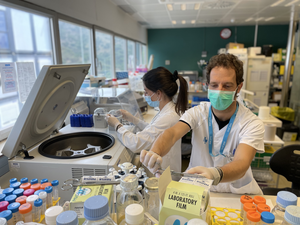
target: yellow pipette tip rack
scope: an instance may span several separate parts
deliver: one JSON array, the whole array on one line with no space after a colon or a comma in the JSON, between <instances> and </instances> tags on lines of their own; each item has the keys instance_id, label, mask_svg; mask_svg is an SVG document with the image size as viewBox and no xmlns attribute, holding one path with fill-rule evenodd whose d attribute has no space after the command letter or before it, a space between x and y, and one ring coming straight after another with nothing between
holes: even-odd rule
<instances>
[{"instance_id":1,"label":"yellow pipette tip rack","mask_svg":"<svg viewBox=\"0 0 300 225\"><path fill-rule=\"evenodd\" d=\"M241 211L237 209L233 209L216 207L211 207L211 219L212 225L243 225L243 219L240 215Z\"/></svg>"}]
</instances>

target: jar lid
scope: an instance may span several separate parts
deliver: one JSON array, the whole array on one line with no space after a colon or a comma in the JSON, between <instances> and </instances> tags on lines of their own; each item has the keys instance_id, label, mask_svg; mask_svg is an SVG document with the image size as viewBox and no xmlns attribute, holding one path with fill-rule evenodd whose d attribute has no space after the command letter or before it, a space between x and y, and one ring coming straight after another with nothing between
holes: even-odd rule
<instances>
[{"instance_id":1,"label":"jar lid","mask_svg":"<svg viewBox=\"0 0 300 225\"><path fill-rule=\"evenodd\" d=\"M242 204L249 203L253 203L253 201L252 197L251 197L247 195L242 195L240 199L240 201Z\"/></svg>"},{"instance_id":2,"label":"jar lid","mask_svg":"<svg viewBox=\"0 0 300 225\"><path fill-rule=\"evenodd\" d=\"M12 213L15 213L19 211L19 208L21 204L18 202L14 202L10 204L9 204L7 208L7 209L12 211Z\"/></svg>"},{"instance_id":3,"label":"jar lid","mask_svg":"<svg viewBox=\"0 0 300 225\"><path fill-rule=\"evenodd\" d=\"M41 189L43 189L43 191L46 187L51 186L53 185L49 182L44 182L46 183L41 184Z\"/></svg>"},{"instance_id":4,"label":"jar lid","mask_svg":"<svg viewBox=\"0 0 300 225\"><path fill-rule=\"evenodd\" d=\"M3 202L0 202L0 211L8 210L7 209L8 204L9 206L9 202L5 201L1 201Z\"/></svg>"},{"instance_id":5,"label":"jar lid","mask_svg":"<svg viewBox=\"0 0 300 225\"><path fill-rule=\"evenodd\" d=\"M63 212L57 216L56 221L56 225L77 225L78 223L78 217L76 212L74 211L67 211Z\"/></svg>"},{"instance_id":6,"label":"jar lid","mask_svg":"<svg viewBox=\"0 0 300 225\"><path fill-rule=\"evenodd\" d=\"M43 184L43 183L47 183L48 181L48 179L42 179L40 183Z\"/></svg>"},{"instance_id":7,"label":"jar lid","mask_svg":"<svg viewBox=\"0 0 300 225\"><path fill-rule=\"evenodd\" d=\"M290 192L286 191L281 191L277 193L277 196L276 203L280 206L284 208L285 208L289 205L297 205L297 196L294 194Z\"/></svg>"},{"instance_id":8,"label":"jar lid","mask_svg":"<svg viewBox=\"0 0 300 225\"><path fill-rule=\"evenodd\" d=\"M41 189L41 184L37 183L33 184L32 184L30 188L35 190L36 191Z\"/></svg>"},{"instance_id":9,"label":"jar lid","mask_svg":"<svg viewBox=\"0 0 300 225\"><path fill-rule=\"evenodd\" d=\"M35 178L30 181L31 185L34 184L38 183L38 179L36 178Z\"/></svg>"},{"instance_id":10,"label":"jar lid","mask_svg":"<svg viewBox=\"0 0 300 225\"><path fill-rule=\"evenodd\" d=\"M46 188L45 186L45 191L48 193L52 193L52 188L53 190L52 186L47 186Z\"/></svg>"},{"instance_id":11,"label":"jar lid","mask_svg":"<svg viewBox=\"0 0 300 225\"><path fill-rule=\"evenodd\" d=\"M125 210L125 219L126 223L136 225L142 224L144 220L144 209L142 205L138 204L131 204L127 206Z\"/></svg>"},{"instance_id":12,"label":"jar lid","mask_svg":"<svg viewBox=\"0 0 300 225\"><path fill-rule=\"evenodd\" d=\"M152 178L147 178L144 184L147 189L154 190L158 190L158 178L154 177L150 177Z\"/></svg>"},{"instance_id":13,"label":"jar lid","mask_svg":"<svg viewBox=\"0 0 300 225\"><path fill-rule=\"evenodd\" d=\"M19 212L20 214L24 214L28 213L32 211L32 205L29 203L24 203L26 204L22 204L19 208Z\"/></svg>"},{"instance_id":14,"label":"jar lid","mask_svg":"<svg viewBox=\"0 0 300 225\"><path fill-rule=\"evenodd\" d=\"M49 208L45 211L45 220L46 224L50 224L54 223L55 225L57 216L63 212L63 207L59 206L53 206ZM43 192L39 194L45 193Z\"/></svg>"},{"instance_id":15,"label":"jar lid","mask_svg":"<svg viewBox=\"0 0 300 225\"><path fill-rule=\"evenodd\" d=\"M52 186L58 186L59 182L58 180L54 180L51 182Z\"/></svg>"},{"instance_id":16,"label":"jar lid","mask_svg":"<svg viewBox=\"0 0 300 225\"><path fill-rule=\"evenodd\" d=\"M108 199L104 196L99 195L97 196L93 196L87 199L84 203L84 217L88 220L94 221L102 219L108 215L109 213Z\"/></svg>"},{"instance_id":17,"label":"jar lid","mask_svg":"<svg viewBox=\"0 0 300 225\"><path fill-rule=\"evenodd\" d=\"M252 203L245 203L243 206L243 208L246 212L251 211L256 211L256 206Z\"/></svg>"},{"instance_id":18,"label":"jar lid","mask_svg":"<svg viewBox=\"0 0 300 225\"><path fill-rule=\"evenodd\" d=\"M26 202L31 204L32 205L35 203L33 202L39 198L39 196L35 195L30 195L32 196L28 196L28 199L27 197Z\"/></svg>"},{"instance_id":19,"label":"jar lid","mask_svg":"<svg viewBox=\"0 0 300 225\"><path fill-rule=\"evenodd\" d=\"M5 218L1 217L0 218L0 225L7 225L7 222Z\"/></svg>"},{"instance_id":20,"label":"jar lid","mask_svg":"<svg viewBox=\"0 0 300 225\"><path fill-rule=\"evenodd\" d=\"M10 184L17 182L17 178L13 178L9 180Z\"/></svg>"},{"instance_id":21,"label":"jar lid","mask_svg":"<svg viewBox=\"0 0 300 225\"><path fill-rule=\"evenodd\" d=\"M0 194L0 203L2 200L3 202L6 196L5 194Z\"/></svg>"},{"instance_id":22,"label":"jar lid","mask_svg":"<svg viewBox=\"0 0 300 225\"><path fill-rule=\"evenodd\" d=\"M38 195L39 197L39 193L43 192L47 192L44 190L40 190L42 189L36 191L35 190L34 195Z\"/></svg>"},{"instance_id":23,"label":"jar lid","mask_svg":"<svg viewBox=\"0 0 300 225\"><path fill-rule=\"evenodd\" d=\"M10 187L16 189L18 189L20 187L21 183L22 182L17 182L10 184Z\"/></svg>"},{"instance_id":24,"label":"jar lid","mask_svg":"<svg viewBox=\"0 0 300 225\"><path fill-rule=\"evenodd\" d=\"M266 199L264 197L260 196L255 196L253 199L253 200L256 205L261 204L266 204Z\"/></svg>"},{"instance_id":25,"label":"jar lid","mask_svg":"<svg viewBox=\"0 0 300 225\"><path fill-rule=\"evenodd\" d=\"M35 191L34 189L28 189L24 191L23 194L23 195L28 196L33 195Z\"/></svg>"},{"instance_id":26,"label":"jar lid","mask_svg":"<svg viewBox=\"0 0 300 225\"><path fill-rule=\"evenodd\" d=\"M12 218L12 214L11 210L5 210L0 213L0 217L2 217L6 219L8 221Z\"/></svg>"},{"instance_id":27,"label":"jar lid","mask_svg":"<svg viewBox=\"0 0 300 225\"><path fill-rule=\"evenodd\" d=\"M260 213L259 213L255 211L251 211L247 212L247 219L253 222L259 222L261 218L261 217Z\"/></svg>"},{"instance_id":28,"label":"jar lid","mask_svg":"<svg viewBox=\"0 0 300 225\"><path fill-rule=\"evenodd\" d=\"M20 182L22 183L20 184L27 183L28 182L28 178L26 177L22 178L21 178Z\"/></svg>"},{"instance_id":29,"label":"jar lid","mask_svg":"<svg viewBox=\"0 0 300 225\"><path fill-rule=\"evenodd\" d=\"M6 201L10 203L8 204L15 202L15 201L17 197L16 195L10 195L6 197L5 200Z\"/></svg>"},{"instance_id":30,"label":"jar lid","mask_svg":"<svg viewBox=\"0 0 300 225\"><path fill-rule=\"evenodd\" d=\"M284 215L284 219L289 223L292 225L299 225L300 223L300 207L298 206L290 205L286 207L286 210Z\"/></svg>"},{"instance_id":31,"label":"jar lid","mask_svg":"<svg viewBox=\"0 0 300 225\"><path fill-rule=\"evenodd\" d=\"M270 223L274 223L275 219L275 218L274 214L265 211L261 213L261 219L263 222Z\"/></svg>"},{"instance_id":32,"label":"jar lid","mask_svg":"<svg viewBox=\"0 0 300 225\"><path fill-rule=\"evenodd\" d=\"M257 207L257 211L261 213L264 212L270 212L270 210L271 210L269 206L265 204L258 204Z\"/></svg>"},{"instance_id":33,"label":"jar lid","mask_svg":"<svg viewBox=\"0 0 300 225\"><path fill-rule=\"evenodd\" d=\"M21 188L25 190L30 189L31 184L29 183L24 183L20 185L20 189Z\"/></svg>"},{"instance_id":34,"label":"jar lid","mask_svg":"<svg viewBox=\"0 0 300 225\"><path fill-rule=\"evenodd\" d=\"M42 199L36 199L34 202L34 206L37 207L42 206L43 202Z\"/></svg>"},{"instance_id":35,"label":"jar lid","mask_svg":"<svg viewBox=\"0 0 300 225\"><path fill-rule=\"evenodd\" d=\"M14 190L13 193L15 195L18 197L23 195L24 189L19 188L19 189Z\"/></svg>"},{"instance_id":36,"label":"jar lid","mask_svg":"<svg viewBox=\"0 0 300 225\"><path fill-rule=\"evenodd\" d=\"M136 175L132 174L128 174L128 175L123 176L120 181L120 187L125 190L131 189L135 189L138 185L138 179Z\"/></svg>"},{"instance_id":37,"label":"jar lid","mask_svg":"<svg viewBox=\"0 0 300 225\"><path fill-rule=\"evenodd\" d=\"M14 188L7 188L3 190L2 193L3 194L5 194L7 196L12 194L14 190Z\"/></svg>"},{"instance_id":38,"label":"jar lid","mask_svg":"<svg viewBox=\"0 0 300 225\"><path fill-rule=\"evenodd\" d=\"M17 203L18 201L21 205L26 203L27 196L21 196L17 198L16 201Z\"/></svg>"}]
</instances>

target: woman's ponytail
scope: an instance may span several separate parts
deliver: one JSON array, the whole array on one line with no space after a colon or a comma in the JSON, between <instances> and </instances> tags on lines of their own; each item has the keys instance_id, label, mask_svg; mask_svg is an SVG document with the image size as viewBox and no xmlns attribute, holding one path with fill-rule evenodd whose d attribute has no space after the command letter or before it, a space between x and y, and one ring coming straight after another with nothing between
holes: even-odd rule
<instances>
[{"instance_id":1,"label":"woman's ponytail","mask_svg":"<svg viewBox=\"0 0 300 225\"><path fill-rule=\"evenodd\" d=\"M175 108L176 113L180 115L181 114L182 114L187 110L188 106L188 85L185 79L180 75L178 75L177 71L175 71L179 80L180 85L179 86L179 91Z\"/></svg>"}]
</instances>

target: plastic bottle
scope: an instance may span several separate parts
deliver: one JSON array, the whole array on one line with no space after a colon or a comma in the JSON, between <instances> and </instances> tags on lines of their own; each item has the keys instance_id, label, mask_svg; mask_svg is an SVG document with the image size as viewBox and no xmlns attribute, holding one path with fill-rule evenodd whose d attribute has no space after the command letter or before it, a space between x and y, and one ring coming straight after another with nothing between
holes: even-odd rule
<instances>
[{"instance_id":1,"label":"plastic bottle","mask_svg":"<svg viewBox=\"0 0 300 225\"><path fill-rule=\"evenodd\" d=\"M9 204L10 203L6 201L2 201L1 203L0 201L0 212L7 210L7 208Z\"/></svg>"},{"instance_id":2,"label":"plastic bottle","mask_svg":"<svg viewBox=\"0 0 300 225\"><path fill-rule=\"evenodd\" d=\"M28 178L25 177L20 180L21 183L20 188L24 189L25 190L29 189L31 185L32 184L28 183Z\"/></svg>"},{"instance_id":3,"label":"plastic bottle","mask_svg":"<svg viewBox=\"0 0 300 225\"><path fill-rule=\"evenodd\" d=\"M5 210L0 213L0 217L2 217L6 219L7 223L7 225L14 225L14 223L12 219L12 214L11 210Z\"/></svg>"},{"instance_id":4,"label":"plastic bottle","mask_svg":"<svg viewBox=\"0 0 300 225\"><path fill-rule=\"evenodd\" d=\"M45 221L47 225L56 225L56 220L57 216L63 212L63 207L59 206L53 206L49 208L45 211ZM44 193L43 191L42 193Z\"/></svg>"},{"instance_id":5,"label":"plastic bottle","mask_svg":"<svg viewBox=\"0 0 300 225\"><path fill-rule=\"evenodd\" d=\"M30 188L31 189L28 189L24 190L23 195L28 197L29 196L34 194L35 190Z\"/></svg>"},{"instance_id":6,"label":"plastic bottle","mask_svg":"<svg viewBox=\"0 0 300 225\"><path fill-rule=\"evenodd\" d=\"M17 178L13 178L9 180L10 184L17 182Z\"/></svg>"},{"instance_id":7,"label":"plastic bottle","mask_svg":"<svg viewBox=\"0 0 300 225\"><path fill-rule=\"evenodd\" d=\"M142 205L138 204L130 204L132 205L128 205L125 210L125 219L119 224L122 225L151 225L150 221L145 218L144 213L144 209Z\"/></svg>"},{"instance_id":8,"label":"plastic bottle","mask_svg":"<svg viewBox=\"0 0 300 225\"><path fill-rule=\"evenodd\" d=\"M260 213L259 213L255 211L251 211L247 212L247 223L245 224L250 225L259 225L261 216Z\"/></svg>"},{"instance_id":9,"label":"plastic bottle","mask_svg":"<svg viewBox=\"0 0 300 225\"><path fill-rule=\"evenodd\" d=\"M1 217L0 220L0 225L7 225L7 223L6 219Z\"/></svg>"},{"instance_id":10,"label":"plastic bottle","mask_svg":"<svg viewBox=\"0 0 300 225\"><path fill-rule=\"evenodd\" d=\"M17 197L16 195L10 195L6 197L5 200L5 201L9 202L9 204L13 203L13 201L14 203Z\"/></svg>"},{"instance_id":11,"label":"plastic bottle","mask_svg":"<svg viewBox=\"0 0 300 225\"><path fill-rule=\"evenodd\" d=\"M42 179L40 183L43 184L43 183L47 183L48 181L48 179Z\"/></svg>"},{"instance_id":12,"label":"plastic bottle","mask_svg":"<svg viewBox=\"0 0 300 225\"><path fill-rule=\"evenodd\" d=\"M28 196L21 196L17 198L16 201L17 203L18 201L21 205L26 203L27 197Z\"/></svg>"},{"instance_id":13,"label":"plastic bottle","mask_svg":"<svg viewBox=\"0 0 300 225\"><path fill-rule=\"evenodd\" d=\"M39 200L39 196L35 195L30 195L32 196L29 196L26 200L27 203L31 204L32 208L32 215L34 219L34 214L36 210L35 207L34 203L38 198Z\"/></svg>"},{"instance_id":14,"label":"plastic bottle","mask_svg":"<svg viewBox=\"0 0 300 225\"><path fill-rule=\"evenodd\" d=\"M28 183L28 178L26 177L22 178L21 178L20 182L22 183L20 184Z\"/></svg>"},{"instance_id":15,"label":"plastic bottle","mask_svg":"<svg viewBox=\"0 0 300 225\"><path fill-rule=\"evenodd\" d=\"M5 194L0 194L0 203L2 200L3 202L6 196Z\"/></svg>"},{"instance_id":16,"label":"plastic bottle","mask_svg":"<svg viewBox=\"0 0 300 225\"><path fill-rule=\"evenodd\" d=\"M243 205L244 215L243 213L244 224L247 224L247 213L251 211L254 211L255 212L257 208L253 203L246 203Z\"/></svg>"},{"instance_id":17,"label":"plastic bottle","mask_svg":"<svg viewBox=\"0 0 300 225\"><path fill-rule=\"evenodd\" d=\"M99 196L93 196L87 199L84 203L84 214L85 222L81 225L103 225L101 224L110 225L116 225L109 215L109 211L108 200L105 196L97 195Z\"/></svg>"},{"instance_id":18,"label":"plastic bottle","mask_svg":"<svg viewBox=\"0 0 300 225\"><path fill-rule=\"evenodd\" d=\"M40 192L39 194L39 198L43 201L41 213L41 215L45 215L45 212L47 208L46 205L47 193L45 192Z\"/></svg>"},{"instance_id":19,"label":"plastic bottle","mask_svg":"<svg viewBox=\"0 0 300 225\"><path fill-rule=\"evenodd\" d=\"M77 225L79 224L78 219L77 213L74 211L67 211L63 212L57 216L56 221L56 225Z\"/></svg>"},{"instance_id":20,"label":"plastic bottle","mask_svg":"<svg viewBox=\"0 0 300 225\"><path fill-rule=\"evenodd\" d=\"M125 208L129 205L135 203L143 205L143 198L142 196L137 189L138 185L138 179L136 175L132 174L128 174L128 175L123 176L120 181L121 193L118 195L116 203L117 207L117 219L118 223L125 219Z\"/></svg>"},{"instance_id":21,"label":"plastic bottle","mask_svg":"<svg viewBox=\"0 0 300 225\"><path fill-rule=\"evenodd\" d=\"M19 208L21 205L20 203L16 202L12 203L8 206L8 208L6 209L11 210L12 214L13 225L14 223L15 225L18 221L22 220L21 216L19 212Z\"/></svg>"},{"instance_id":22,"label":"plastic bottle","mask_svg":"<svg viewBox=\"0 0 300 225\"><path fill-rule=\"evenodd\" d=\"M255 196L253 199L254 204L257 206L259 204L266 204L266 199L264 197L260 196Z\"/></svg>"},{"instance_id":23,"label":"plastic bottle","mask_svg":"<svg viewBox=\"0 0 300 225\"><path fill-rule=\"evenodd\" d=\"M46 187L51 186L53 185L49 182L44 182L46 183L41 184L40 189L45 190Z\"/></svg>"},{"instance_id":24,"label":"plastic bottle","mask_svg":"<svg viewBox=\"0 0 300 225\"><path fill-rule=\"evenodd\" d=\"M158 178L154 177L150 177L152 178L147 178L144 183L145 188L144 189L144 202L145 212L147 212L157 220L159 220L159 205L160 205L158 189Z\"/></svg>"},{"instance_id":25,"label":"plastic bottle","mask_svg":"<svg viewBox=\"0 0 300 225\"><path fill-rule=\"evenodd\" d=\"M59 196L58 192L58 188L59 182L58 180L54 180L51 182L53 189L53 200L56 201L57 201Z\"/></svg>"},{"instance_id":26,"label":"plastic bottle","mask_svg":"<svg viewBox=\"0 0 300 225\"><path fill-rule=\"evenodd\" d=\"M284 219L282 225L299 225L300 223L300 208L299 206L289 205L291 206L287 206L286 209L284 216Z\"/></svg>"},{"instance_id":27,"label":"plastic bottle","mask_svg":"<svg viewBox=\"0 0 300 225\"><path fill-rule=\"evenodd\" d=\"M271 213L273 213L275 217L275 223L277 224L281 224L284 218L285 210L286 207L290 205L297 205L297 196L294 194L290 192L286 191L281 191L277 193L276 205L275 206L272 210Z\"/></svg>"},{"instance_id":28,"label":"plastic bottle","mask_svg":"<svg viewBox=\"0 0 300 225\"><path fill-rule=\"evenodd\" d=\"M12 195L12 194L14 190L13 188L7 188L3 190L2 193L3 194L7 195L5 196L11 195Z\"/></svg>"},{"instance_id":29,"label":"plastic bottle","mask_svg":"<svg viewBox=\"0 0 300 225\"><path fill-rule=\"evenodd\" d=\"M118 87L118 83L116 78L113 78L112 81L112 83L114 87Z\"/></svg>"},{"instance_id":30,"label":"plastic bottle","mask_svg":"<svg viewBox=\"0 0 300 225\"><path fill-rule=\"evenodd\" d=\"M30 181L31 185L38 183L38 180L39 179L35 178Z\"/></svg>"},{"instance_id":31,"label":"plastic bottle","mask_svg":"<svg viewBox=\"0 0 300 225\"><path fill-rule=\"evenodd\" d=\"M47 191L46 207L48 208L52 206L53 206L52 195L52 186L47 186L45 189L46 193Z\"/></svg>"},{"instance_id":32,"label":"plastic bottle","mask_svg":"<svg viewBox=\"0 0 300 225\"><path fill-rule=\"evenodd\" d=\"M243 195L240 197L241 207L241 212L240 216L243 218L244 218L244 209L243 207L245 203L253 203L253 201L252 197L251 197L247 195Z\"/></svg>"},{"instance_id":33,"label":"plastic bottle","mask_svg":"<svg viewBox=\"0 0 300 225\"><path fill-rule=\"evenodd\" d=\"M20 188L21 183L20 182L16 182L11 184L10 183L10 187L14 189L15 190L19 188Z\"/></svg>"},{"instance_id":34,"label":"plastic bottle","mask_svg":"<svg viewBox=\"0 0 300 225\"><path fill-rule=\"evenodd\" d=\"M19 213L21 214L22 220L22 221L27 222L31 222L33 221L32 210L32 205L30 203L26 203L22 205L19 208Z\"/></svg>"},{"instance_id":35,"label":"plastic bottle","mask_svg":"<svg viewBox=\"0 0 300 225\"><path fill-rule=\"evenodd\" d=\"M41 217L41 213L43 201L40 199L36 199L34 202L33 218L33 221L38 222L39 222Z\"/></svg>"},{"instance_id":36,"label":"plastic bottle","mask_svg":"<svg viewBox=\"0 0 300 225\"><path fill-rule=\"evenodd\" d=\"M13 191L14 196L15 195L18 197L22 196L24 191L25 190L20 188Z\"/></svg>"},{"instance_id":37,"label":"plastic bottle","mask_svg":"<svg viewBox=\"0 0 300 225\"><path fill-rule=\"evenodd\" d=\"M207 224L204 220L196 218L189 220L187 224L188 225L207 225Z\"/></svg>"},{"instance_id":38,"label":"plastic bottle","mask_svg":"<svg viewBox=\"0 0 300 225\"><path fill-rule=\"evenodd\" d=\"M264 211L264 212L261 213L261 225L270 225L274 224L275 218L275 217L272 213Z\"/></svg>"}]
</instances>

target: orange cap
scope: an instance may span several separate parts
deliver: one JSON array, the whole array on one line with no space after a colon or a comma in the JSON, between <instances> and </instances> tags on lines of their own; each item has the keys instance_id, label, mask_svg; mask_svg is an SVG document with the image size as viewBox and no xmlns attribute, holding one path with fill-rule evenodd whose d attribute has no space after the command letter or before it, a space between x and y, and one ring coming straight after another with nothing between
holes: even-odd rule
<instances>
[{"instance_id":1,"label":"orange cap","mask_svg":"<svg viewBox=\"0 0 300 225\"><path fill-rule=\"evenodd\" d=\"M47 186L51 186L53 185L49 182L47 182L40 185L42 186L39 188L44 190Z\"/></svg>"},{"instance_id":2,"label":"orange cap","mask_svg":"<svg viewBox=\"0 0 300 225\"><path fill-rule=\"evenodd\" d=\"M256 206L252 203L245 203L243 206L244 211L248 212L249 211L256 211Z\"/></svg>"},{"instance_id":3,"label":"orange cap","mask_svg":"<svg viewBox=\"0 0 300 225\"><path fill-rule=\"evenodd\" d=\"M260 196L255 196L253 199L255 204L257 205L260 204L266 204L266 199L264 197Z\"/></svg>"},{"instance_id":4,"label":"orange cap","mask_svg":"<svg viewBox=\"0 0 300 225\"><path fill-rule=\"evenodd\" d=\"M29 183L24 183L20 185L20 188L25 190L30 189L31 184Z\"/></svg>"},{"instance_id":5,"label":"orange cap","mask_svg":"<svg viewBox=\"0 0 300 225\"><path fill-rule=\"evenodd\" d=\"M39 183L38 183L31 185L31 187L30 188L35 190L36 191L41 189L41 184Z\"/></svg>"},{"instance_id":6,"label":"orange cap","mask_svg":"<svg viewBox=\"0 0 300 225\"><path fill-rule=\"evenodd\" d=\"M32 211L32 205L30 203L26 203L22 205L19 207L19 210L20 214L24 214L28 213Z\"/></svg>"},{"instance_id":7,"label":"orange cap","mask_svg":"<svg viewBox=\"0 0 300 225\"><path fill-rule=\"evenodd\" d=\"M22 196L18 197L15 201L15 202L19 202L21 205L26 203L27 196Z\"/></svg>"},{"instance_id":8,"label":"orange cap","mask_svg":"<svg viewBox=\"0 0 300 225\"><path fill-rule=\"evenodd\" d=\"M268 205L264 204L258 204L257 207L257 211L261 213L265 211L268 212L270 212L270 207Z\"/></svg>"},{"instance_id":9,"label":"orange cap","mask_svg":"<svg viewBox=\"0 0 300 225\"><path fill-rule=\"evenodd\" d=\"M251 197L247 195L242 195L240 199L240 201L242 204L249 203L253 203L253 201L252 197Z\"/></svg>"},{"instance_id":10,"label":"orange cap","mask_svg":"<svg viewBox=\"0 0 300 225\"><path fill-rule=\"evenodd\" d=\"M260 213L259 213L255 211L249 211L251 212L247 212L247 219L252 222L259 222L261 218L261 217Z\"/></svg>"}]
</instances>

